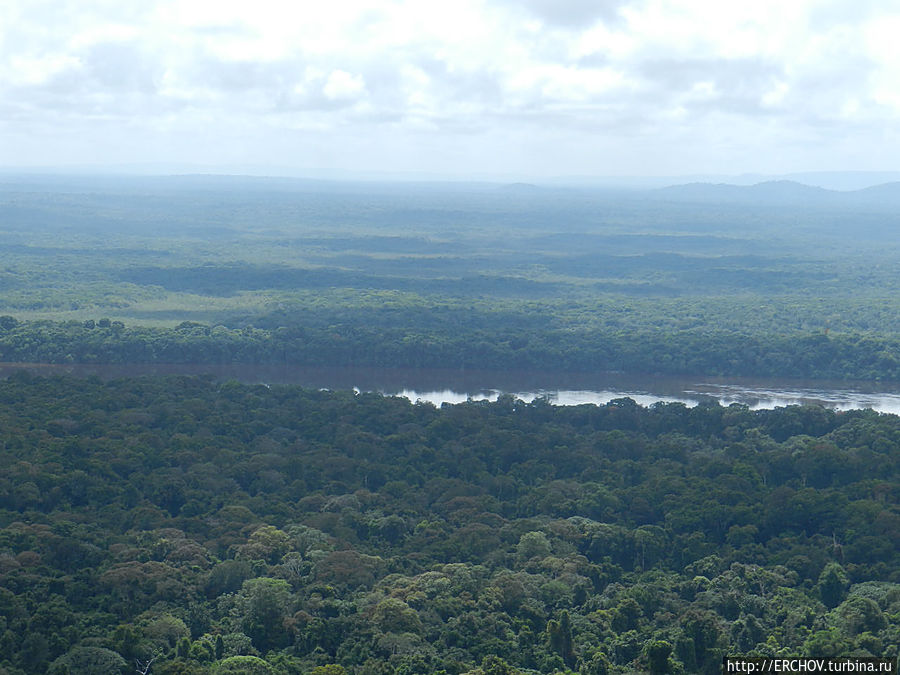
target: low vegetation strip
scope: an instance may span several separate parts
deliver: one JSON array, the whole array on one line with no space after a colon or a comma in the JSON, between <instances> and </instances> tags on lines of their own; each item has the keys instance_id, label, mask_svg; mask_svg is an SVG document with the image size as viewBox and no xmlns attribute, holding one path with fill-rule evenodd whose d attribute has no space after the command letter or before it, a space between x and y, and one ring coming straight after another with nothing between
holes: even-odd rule
<instances>
[{"instance_id":1,"label":"low vegetation strip","mask_svg":"<svg viewBox=\"0 0 900 675\"><path fill-rule=\"evenodd\" d=\"M540 371L721 376L778 377L900 381L900 338L849 333L836 334L754 335L705 328L672 331L605 329L593 330L542 323L539 316L499 314L462 317L456 312L388 312L379 319L369 311L347 311L335 315L326 313L282 314L274 321L263 319L258 323L274 327L245 326L237 329L185 321L174 328L127 326L121 321L50 322L46 321L21 322L9 316L0 317L0 360L10 362L142 364L153 363L192 364L281 364L319 366L351 366L536 370Z\"/></svg>"}]
</instances>

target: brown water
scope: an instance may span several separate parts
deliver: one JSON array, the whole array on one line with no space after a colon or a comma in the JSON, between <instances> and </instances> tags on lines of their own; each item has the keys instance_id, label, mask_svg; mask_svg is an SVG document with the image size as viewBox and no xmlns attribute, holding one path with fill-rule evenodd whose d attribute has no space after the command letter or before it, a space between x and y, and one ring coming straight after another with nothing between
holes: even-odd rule
<instances>
[{"instance_id":1,"label":"brown water","mask_svg":"<svg viewBox=\"0 0 900 675\"><path fill-rule=\"evenodd\" d=\"M629 397L644 406L663 401L693 405L704 399L714 398L722 404L741 403L756 409L802 404L816 404L837 409L870 408L877 411L900 414L900 384L888 385L870 382L781 380L771 379L631 376L620 374L581 374L532 372L468 371L433 369L342 368L239 365L218 366L173 364L161 365L63 365L0 363L0 377L7 377L15 371L24 370L43 375L95 376L105 379L140 376L183 375L206 375L218 380L234 379L242 382L272 385L294 384L312 388L372 391L440 404L464 402L468 399L494 399L501 394L510 394L527 401L543 396L554 405L603 404L615 398Z\"/></svg>"}]
</instances>

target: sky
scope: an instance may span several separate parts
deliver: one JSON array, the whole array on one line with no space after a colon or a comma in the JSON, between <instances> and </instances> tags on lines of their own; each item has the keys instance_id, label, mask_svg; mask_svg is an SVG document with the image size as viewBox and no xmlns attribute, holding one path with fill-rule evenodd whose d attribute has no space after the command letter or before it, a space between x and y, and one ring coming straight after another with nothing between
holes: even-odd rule
<instances>
[{"instance_id":1,"label":"sky","mask_svg":"<svg viewBox=\"0 0 900 675\"><path fill-rule=\"evenodd\" d=\"M641 176L756 173L771 174L821 170L892 171L900 165L900 0L452 0L5 0L0 5L0 167L106 167L286 174L322 169L464 177Z\"/></svg>"}]
</instances>

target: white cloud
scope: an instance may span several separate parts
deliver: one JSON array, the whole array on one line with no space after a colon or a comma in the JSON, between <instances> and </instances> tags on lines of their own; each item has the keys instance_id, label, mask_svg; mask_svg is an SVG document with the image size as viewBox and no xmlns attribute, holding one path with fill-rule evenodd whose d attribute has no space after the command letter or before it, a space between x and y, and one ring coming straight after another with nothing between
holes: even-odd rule
<instances>
[{"instance_id":1,"label":"white cloud","mask_svg":"<svg viewBox=\"0 0 900 675\"><path fill-rule=\"evenodd\" d=\"M54 53L49 53L44 55L16 55L11 58L6 69L7 82L12 85L23 86L40 86L46 84L61 73L80 68L80 60L68 54Z\"/></svg>"},{"instance_id":2,"label":"white cloud","mask_svg":"<svg viewBox=\"0 0 900 675\"><path fill-rule=\"evenodd\" d=\"M342 70L334 70L329 75L323 89L324 96L331 100L342 100L353 99L365 91L365 84L363 78L359 75L355 75Z\"/></svg>"},{"instance_id":3,"label":"white cloud","mask_svg":"<svg viewBox=\"0 0 900 675\"><path fill-rule=\"evenodd\" d=\"M591 172L600 153L623 172L704 171L725 167L749 171L821 168L830 148L834 169L860 160L868 146L874 159L886 157L884 127L897 124L900 106L895 84L900 76L900 3L869 0L758 0L752 3L690 0L460 0L450 3L413 0L332 0L327 3L274 0L148 0L139 4L108 0L7 0L0 9L0 151L35 161L116 161L103 138L129 137L133 162L171 150L174 160L213 164L246 152L246 162L279 165L311 157L325 164L348 160L364 168L412 161L408 168L465 171L467 162L552 173ZM835 138L839 127L853 137L853 152ZM777 155L784 166L766 166ZM740 167L727 153L740 153Z\"/></svg>"}]
</instances>

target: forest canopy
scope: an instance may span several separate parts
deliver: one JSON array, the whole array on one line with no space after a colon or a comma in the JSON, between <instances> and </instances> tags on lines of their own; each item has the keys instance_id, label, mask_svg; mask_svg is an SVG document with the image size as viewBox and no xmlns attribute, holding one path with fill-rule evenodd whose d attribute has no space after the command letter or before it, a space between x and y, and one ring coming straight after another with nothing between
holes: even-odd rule
<instances>
[{"instance_id":1,"label":"forest canopy","mask_svg":"<svg viewBox=\"0 0 900 675\"><path fill-rule=\"evenodd\" d=\"M646 409L625 398L603 406L558 407L508 398L438 408L380 395L245 385L187 377L116 380L43 378L20 373L0 383L0 667L9 673L131 672L132 664L152 661L152 673L335 673L719 672L722 655L872 655L894 657L900 610L898 475L900 419L867 411L834 412L813 406L752 411L743 406L658 404Z\"/></svg>"},{"instance_id":2,"label":"forest canopy","mask_svg":"<svg viewBox=\"0 0 900 675\"><path fill-rule=\"evenodd\" d=\"M11 361L113 363L270 363L500 369L900 380L900 286L895 271L896 188L835 194L818 203L795 185L764 185L729 191L711 185L631 192L581 188L545 188L523 191L496 184L414 184L336 183L210 176L122 179L10 177L0 187L0 359Z\"/></svg>"},{"instance_id":3,"label":"forest canopy","mask_svg":"<svg viewBox=\"0 0 900 675\"><path fill-rule=\"evenodd\" d=\"M522 673L719 673L724 655L897 657L900 622L900 418L864 410L838 412L809 405L755 411L741 405L657 403L647 409L624 397L601 406L554 407L543 397L526 403L511 396L440 407L372 393L247 384L204 377L42 378L21 370L0 382L0 675L140 673L158 675L516 675ZM793 185L765 185L746 191L701 186L631 193L586 189L519 189L487 184L437 185L334 184L213 177L138 179L10 177L0 187L0 360L41 364L239 364L598 373L630 373L900 380L900 281L895 273L895 188L812 203Z\"/></svg>"}]
</instances>

